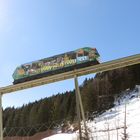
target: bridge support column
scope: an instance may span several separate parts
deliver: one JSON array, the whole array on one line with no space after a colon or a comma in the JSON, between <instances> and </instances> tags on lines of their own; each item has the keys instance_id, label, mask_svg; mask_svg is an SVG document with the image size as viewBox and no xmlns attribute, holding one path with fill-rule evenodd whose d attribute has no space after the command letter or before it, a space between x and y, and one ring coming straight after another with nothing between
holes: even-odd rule
<instances>
[{"instance_id":1,"label":"bridge support column","mask_svg":"<svg viewBox=\"0 0 140 140\"><path fill-rule=\"evenodd\" d=\"M78 83L78 79L76 75L75 75L74 79L75 83L75 87L76 101L77 112L79 127L79 132L80 140L82 140L81 124L81 116L84 124L84 131L86 132L84 132L86 136L86 140L90 139L88 137L88 135L86 123L85 115L82 101L80 93L80 91Z\"/></svg>"},{"instance_id":2,"label":"bridge support column","mask_svg":"<svg viewBox=\"0 0 140 140\"><path fill-rule=\"evenodd\" d=\"M2 94L0 92L0 140L3 140L3 121L2 116L3 118L2 111Z\"/></svg>"}]
</instances>

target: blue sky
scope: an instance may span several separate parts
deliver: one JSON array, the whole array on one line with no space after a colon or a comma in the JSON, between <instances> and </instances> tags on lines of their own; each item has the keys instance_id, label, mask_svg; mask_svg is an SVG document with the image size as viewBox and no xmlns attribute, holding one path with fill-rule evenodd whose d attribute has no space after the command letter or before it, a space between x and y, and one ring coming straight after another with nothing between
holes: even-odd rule
<instances>
[{"instance_id":1,"label":"blue sky","mask_svg":"<svg viewBox=\"0 0 140 140\"><path fill-rule=\"evenodd\" d=\"M140 0L58 0L0 0L0 62L1 66L0 71L1 75L0 86L1 87L12 84L13 80L12 78L12 74L15 68L19 65L28 62L51 56L83 47L87 46L92 47L96 47L101 55L101 61L103 62L111 60L118 58L140 53ZM47 85L13 93L9 94L3 96L3 107L13 106L17 107L27 103L32 102L39 99L50 96L59 92L61 93L74 88L74 83L72 79ZM94 75L92 75L79 78L80 85L85 78L85 77L89 77Z\"/></svg>"}]
</instances>

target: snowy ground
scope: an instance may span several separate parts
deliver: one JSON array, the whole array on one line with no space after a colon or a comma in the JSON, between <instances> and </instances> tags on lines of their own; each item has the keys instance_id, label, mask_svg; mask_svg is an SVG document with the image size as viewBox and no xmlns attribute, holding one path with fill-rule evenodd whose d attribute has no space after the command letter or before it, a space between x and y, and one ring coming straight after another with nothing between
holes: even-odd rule
<instances>
[{"instance_id":1,"label":"snowy ground","mask_svg":"<svg viewBox=\"0 0 140 140\"><path fill-rule=\"evenodd\" d=\"M77 137L76 133L70 134L66 134L62 133L64 134L57 134L50 137L48 137L42 140L78 140L78 135Z\"/></svg>"},{"instance_id":2,"label":"snowy ground","mask_svg":"<svg viewBox=\"0 0 140 140\"><path fill-rule=\"evenodd\" d=\"M126 106L126 131L129 140L140 140L140 86L136 86L136 87L133 91L127 90L115 101L115 107L109 110L93 120L94 121L89 121L88 120L87 125L90 131L90 135L88 136L92 139L97 140L122 140L124 132L124 128L125 108L125 104ZM42 140L78 140L78 136L77 133L72 133L74 134L59 134L49 137ZM123 94L126 94L127 91L127 96Z\"/></svg>"}]
</instances>

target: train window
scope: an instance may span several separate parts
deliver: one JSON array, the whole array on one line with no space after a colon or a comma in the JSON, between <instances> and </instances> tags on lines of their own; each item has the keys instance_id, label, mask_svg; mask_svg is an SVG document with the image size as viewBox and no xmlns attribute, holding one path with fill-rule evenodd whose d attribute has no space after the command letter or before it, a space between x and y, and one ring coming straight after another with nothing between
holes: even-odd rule
<instances>
[{"instance_id":1,"label":"train window","mask_svg":"<svg viewBox=\"0 0 140 140\"><path fill-rule=\"evenodd\" d=\"M32 66L33 70L34 69L40 68L39 62L35 63L33 63Z\"/></svg>"},{"instance_id":2,"label":"train window","mask_svg":"<svg viewBox=\"0 0 140 140\"><path fill-rule=\"evenodd\" d=\"M76 57L76 53L74 52L69 53L67 54L70 59L75 59Z\"/></svg>"},{"instance_id":3,"label":"train window","mask_svg":"<svg viewBox=\"0 0 140 140\"><path fill-rule=\"evenodd\" d=\"M88 56L90 54L88 52L84 51L84 56Z\"/></svg>"},{"instance_id":4,"label":"train window","mask_svg":"<svg viewBox=\"0 0 140 140\"><path fill-rule=\"evenodd\" d=\"M83 55L84 54L80 53L79 52L78 57L82 57Z\"/></svg>"}]
</instances>

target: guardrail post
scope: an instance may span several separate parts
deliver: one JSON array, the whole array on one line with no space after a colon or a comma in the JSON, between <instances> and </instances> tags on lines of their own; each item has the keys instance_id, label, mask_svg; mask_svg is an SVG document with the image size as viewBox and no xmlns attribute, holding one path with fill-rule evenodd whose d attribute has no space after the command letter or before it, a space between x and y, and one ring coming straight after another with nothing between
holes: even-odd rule
<instances>
[{"instance_id":1,"label":"guardrail post","mask_svg":"<svg viewBox=\"0 0 140 140\"><path fill-rule=\"evenodd\" d=\"M3 140L3 122L2 115L3 117L2 112L2 94L0 92L0 140Z\"/></svg>"},{"instance_id":2,"label":"guardrail post","mask_svg":"<svg viewBox=\"0 0 140 140\"><path fill-rule=\"evenodd\" d=\"M86 123L84 110L81 97L80 93L80 89L79 88L77 76L76 75L74 76L75 84L76 98L77 98L76 101L77 108L77 112L79 120L80 121L81 121L81 117L82 115L82 119L84 124L86 139L88 140L89 139L88 136L87 128ZM80 140L82 140L81 127L81 123L79 123L80 125L79 126L79 130ZM80 114L81 111L81 116Z\"/></svg>"}]
</instances>

